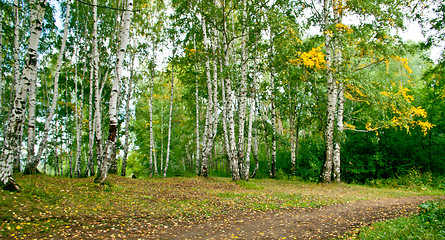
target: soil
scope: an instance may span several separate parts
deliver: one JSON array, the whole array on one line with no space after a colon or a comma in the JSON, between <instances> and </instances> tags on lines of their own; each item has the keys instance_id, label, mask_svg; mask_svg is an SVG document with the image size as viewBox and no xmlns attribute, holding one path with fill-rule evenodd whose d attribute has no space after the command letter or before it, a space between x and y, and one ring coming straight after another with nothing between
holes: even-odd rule
<instances>
[{"instance_id":1,"label":"soil","mask_svg":"<svg viewBox=\"0 0 445 240\"><path fill-rule=\"evenodd\" d=\"M272 210L260 212L229 212L215 219L203 219L191 222L168 219L158 219L154 222L148 221L142 216L134 216L123 224L119 219L104 219L100 220L93 218L89 220L83 219L78 222L60 230L57 235L39 234L30 237L30 239L323 239L336 238L364 226L369 225L375 222L388 220L417 213L419 204L435 198L430 196L412 196L412 197L371 200L341 204L337 204L316 208L277 210Z\"/></svg>"},{"instance_id":2,"label":"soil","mask_svg":"<svg viewBox=\"0 0 445 240\"><path fill-rule=\"evenodd\" d=\"M159 239L273 239L325 239L338 237L357 228L379 221L383 221L417 213L419 204L432 199L430 196L415 196L396 199L385 199L362 201L344 204L338 204L312 209L300 209L281 211L259 212L247 215L243 214L234 215L230 218L205 223L198 225L180 226L169 229L158 235Z\"/></svg>"}]
</instances>

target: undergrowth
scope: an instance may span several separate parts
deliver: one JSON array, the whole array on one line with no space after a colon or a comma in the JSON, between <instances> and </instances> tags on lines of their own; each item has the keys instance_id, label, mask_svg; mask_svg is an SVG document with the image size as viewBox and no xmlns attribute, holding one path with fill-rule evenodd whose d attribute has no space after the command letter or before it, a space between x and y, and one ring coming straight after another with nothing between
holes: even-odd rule
<instances>
[{"instance_id":1,"label":"undergrowth","mask_svg":"<svg viewBox=\"0 0 445 240\"><path fill-rule=\"evenodd\" d=\"M421 190L434 189L441 190L445 190L445 177L437 177L433 176L430 172L422 172L417 169L412 169L406 174L395 178L385 179L377 179L368 181L368 185L376 187L404 188L409 189Z\"/></svg>"}]
</instances>

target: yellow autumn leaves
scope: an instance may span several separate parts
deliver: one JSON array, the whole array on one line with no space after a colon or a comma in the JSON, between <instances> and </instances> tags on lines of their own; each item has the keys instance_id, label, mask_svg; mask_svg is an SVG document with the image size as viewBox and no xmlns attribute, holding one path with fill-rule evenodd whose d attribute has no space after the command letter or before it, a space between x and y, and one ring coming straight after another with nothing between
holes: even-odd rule
<instances>
[{"instance_id":1,"label":"yellow autumn leaves","mask_svg":"<svg viewBox=\"0 0 445 240\"><path fill-rule=\"evenodd\" d=\"M298 58L294 59L290 59L289 62L293 65L302 65L308 68L315 69L321 69L325 68L325 56L321 49L324 45L324 43L316 48L312 48L310 51L306 52L297 52L296 57Z\"/></svg>"}]
</instances>

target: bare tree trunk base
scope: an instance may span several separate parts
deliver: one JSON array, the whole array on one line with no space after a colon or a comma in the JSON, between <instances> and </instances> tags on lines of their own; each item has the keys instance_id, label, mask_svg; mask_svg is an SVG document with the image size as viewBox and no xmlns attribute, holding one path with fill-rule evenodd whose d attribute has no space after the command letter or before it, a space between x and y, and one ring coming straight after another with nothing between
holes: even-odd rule
<instances>
[{"instance_id":1,"label":"bare tree trunk base","mask_svg":"<svg viewBox=\"0 0 445 240\"><path fill-rule=\"evenodd\" d=\"M10 178L9 178L6 184L2 184L1 183L2 189L7 190L13 192L20 192L21 190L20 186L16 183L14 179Z\"/></svg>"},{"instance_id":2,"label":"bare tree trunk base","mask_svg":"<svg viewBox=\"0 0 445 240\"><path fill-rule=\"evenodd\" d=\"M32 164L32 165L27 164L25 167L23 174L24 173L26 175L40 174L41 172L37 169L37 165Z\"/></svg>"}]
</instances>

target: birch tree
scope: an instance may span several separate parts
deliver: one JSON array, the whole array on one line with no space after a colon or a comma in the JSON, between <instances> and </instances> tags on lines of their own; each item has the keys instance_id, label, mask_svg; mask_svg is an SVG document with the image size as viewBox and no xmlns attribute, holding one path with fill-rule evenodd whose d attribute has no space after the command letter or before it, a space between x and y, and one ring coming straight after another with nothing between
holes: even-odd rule
<instances>
[{"instance_id":1,"label":"birch tree","mask_svg":"<svg viewBox=\"0 0 445 240\"><path fill-rule=\"evenodd\" d=\"M110 123L109 130L109 134L106 146L106 150L104 154L103 163L101 167L102 168L97 174L95 181L96 182L103 184L107 177L110 160L114 151L115 146L116 142L118 119L117 120L118 102L119 89L123 68L123 62L125 58L126 51L128 43L130 27L131 20L133 13L133 0L128 0L124 15L121 35L120 44L118 51L116 63L116 69L112 89L109 109Z\"/></svg>"},{"instance_id":2,"label":"birch tree","mask_svg":"<svg viewBox=\"0 0 445 240\"><path fill-rule=\"evenodd\" d=\"M124 153L122 161L121 172L121 176L126 176L127 164L127 160L128 156L130 132L129 130L130 124L130 103L132 96L133 89L134 73L134 62L135 58L133 54L135 53L133 53L131 57L130 75L129 79L127 83L126 89L127 95L126 93L125 108L125 134Z\"/></svg>"},{"instance_id":3,"label":"birch tree","mask_svg":"<svg viewBox=\"0 0 445 240\"><path fill-rule=\"evenodd\" d=\"M205 67L206 79L208 96L207 101L206 119L205 122L203 140L203 146L201 162L201 166L200 175L208 178L208 163L213 143L213 127L214 119L213 108L215 103L213 101L213 87L211 75L210 62L209 40L207 32L207 26L206 21L202 18L201 22L202 22L203 41L204 45L204 51L206 52Z\"/></svg>"},{"instance_id":4,"label":"birch tree","mask_svg":"<svg viewBox=\"0 0 445 240\"><path fill-rule=\"evenodd\" d=\"M324 25L324 31L326 58L326 67L327 89L327 120L325 132L326 153L325 154L326 157L320 177L320 182L329 183L331 182L331 178L333 161L333 153L334 149L333 146L334 132L335 118L335 114L337 103L337 92L336 83L333 75L332 66L334 59L335 50L333 49L332 32L330 28L332 19L332 9L333 5L331 0L324 0L323 11Z\"/></svg>"},{"instance_id":5,"label":"birch tree","mask_svg":"<svg viewBox=\"0 0 445 240\"><path fill-rule=\"evenodd\" d=\"M28 146L28 157L24 172L26 174L32 174L37 171L37 167L45 149L46 149L47 145L48 136L51 130L51 123L53 119L57 105L59 84L59 78L66 46L67 37L69 30L68 30L70 15L70 5L68 2L67 9L65 19L64 29L64 33L62 39L62 44L60 49L56 67L54 80L53 93L50 110L46 119L45 118L45 123L42 138L36 155L34 155L34 149L33 145L35 140L32 140L32 147ZM35 136L35 131L33 134L33 139ZM30 138L30 133L27 137ZM28 143L30 140L28 138ZM32 131L36 129L30 130Z\"/></svg>"},{"instance_id":6,"label":"birch tree","mask_svg":"<svg viewBox=\"0 0 445 240\"><path fill-rule=\"evenodd\" d=\"M166 158L164 171L163 175L164 179L167 175L167 172L169 163L170 155L170 150L172 121L173 108L174 88L174 73L175 71L173 62L175 57L175 53L176 49L173 49L172 65L171 68L172 68L171 73L171 84L170 99L169 118L168 128L167 145L167 153Z\"/></svg>"},{"instance_id":7,"label":"birch tree","mask_svg":"<svg viewBox=\"0 0 445 240\"><path fill-rule=\"evenodd\" d=\"M97 13L97 0L93 0L93 49L92 53L93 65L94 80L95 100L94 125L96 141L96 151L97 167L97 171L96 176L100 175L99 171L101 170L102 164L103 153L102 142L102 123L101 118L102 120L101 113L101 88L99 76L99 62L98 43L97 22L98 24ZM104 82L106 78L105 76Z\"/></svg>"},{"instance_id":8,"label":"birch tree","mask_svg":"<svg viewBox=\"0 0 445 240\"><path fill-rule=\"evenodd\" d=\"M25 67L20 80L15 89L16 94L14 100L11 113L8 120L2 153L0 157L0 180L6 189L20 191L20 187L15 181L12 174L14 159L16 156L16 149L20 143L18 134L21 130L25 112L27 95L29 90L28 87L30 83L36 76L39 38L42 30L45 0L30 0L30 12L31 34L29 38L27 55L25 61Z\"/></svg>"}]
</instances>

